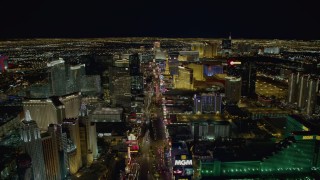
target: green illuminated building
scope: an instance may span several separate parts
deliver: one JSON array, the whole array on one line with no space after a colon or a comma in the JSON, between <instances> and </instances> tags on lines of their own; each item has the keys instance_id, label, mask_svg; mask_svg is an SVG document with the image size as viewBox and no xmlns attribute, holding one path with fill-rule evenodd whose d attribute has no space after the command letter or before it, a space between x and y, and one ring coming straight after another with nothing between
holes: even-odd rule
<instances>
[{"instance_id":1,"label":"green illuminated building","mask_svg":"<svg viewBox=\"0 0 320 180\"><path fill-rule=\"evenodd\" d=\"M200 162L201 176L210 176L269 176L285 174L290 174L309 173L319 165L319 161L317 155L315 151L316 140L298 140L278 151L273 153L273 155L266 157L259 161L241 161L227 162L215 161L210 163L204 162Z\"/></svg>"},{"instance_id":2,"label":"green illuminated building","mask_svg":"<svg viewBox=\"0 0 320 180\"><path fill-rule=\"evenodd\" d=\"M312 132L293 117L288 116L285 131L284 133L287 138L275 144L273 149L269 154L262 157L257 155L256 159L248 158L248 161L244 160L240 161L230 159L226 160L220 160L219 157L214 157L219 160L208 162L200 162L200 169L201 177L256 177L260 178L269 177L278 177L290 175L310 174L319 170L320 170L319 145L320 136L316 133Z\"/></svg>"}]
</instances>

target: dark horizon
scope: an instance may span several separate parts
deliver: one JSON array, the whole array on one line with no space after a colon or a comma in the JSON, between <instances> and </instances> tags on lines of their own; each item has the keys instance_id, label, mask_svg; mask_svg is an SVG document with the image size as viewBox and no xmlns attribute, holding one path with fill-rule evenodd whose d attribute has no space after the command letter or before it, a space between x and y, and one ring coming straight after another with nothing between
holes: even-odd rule
<instances>
[{"instance_id":1,"label":"dark horizon","mask_svg":"<svg viewBox=\"0 0 320 180\"><path fill-rule=\"evenodd\" d=\"M89 39L109 39L116 38L114 39L120 38L118 39L125 38L145 38L164 39L228 39L228 37L181 37L173 36L175 37L159 36L112 36L106 37L108 36L102 37L57 37L53 37L47 36L49 37L0 37L0 41L16 41L23 40L42 39ZM253 38L232 37L233 40L281 40L288 41L292 40L301 41L320 41L320 37L319 39L297 38L257 38L251 37Z\"/></svg>"},{"instance_id":2,"label":"dark horizon","mask_svg":"<svg viewBox=\"0 0 320 180\"><path fill-rule=\"evenodd\" d=\"M190 2L177 0L173 2L160 1L162 2L125 1L107 2L38 2L34 1L28 2L5 2L2 10L0 34L1 39L49 38L97 38L120 37L153 37L176 38L228 38L230 32L232 32L232 37L236 39L277 39L300 40L320 40L320 28L317 24L320 20L317 10L317 3L305 1L301 2L277 2L272 0L256 2L240 2L236 1L212 2L208 1Z\"/></svg>"}]
</instances>

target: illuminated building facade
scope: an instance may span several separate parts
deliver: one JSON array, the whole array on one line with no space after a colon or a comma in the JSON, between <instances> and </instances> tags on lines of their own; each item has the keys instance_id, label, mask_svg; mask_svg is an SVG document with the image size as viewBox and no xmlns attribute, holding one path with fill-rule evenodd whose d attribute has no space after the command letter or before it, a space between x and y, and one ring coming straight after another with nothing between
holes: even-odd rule
<instances>
[{"instance_id":1,"label":"illuminated building facade","mask_svg":"<svg viewBox=\"0 0 320 180\"><path fill-rule=\"evenodd\" d=\"M45 168L46 174L46 179L49 180L60 180L61 178L60 165L58 152L57 143L55 142L53 137L48 133L43 133L42 135L41 133L42 139L42 143L44 158L45 165L46 169Z\"/></svg>"},{"instance_id":2,"label":"illuminated building facade","mask_svg":"<svg viewBox=\"0 0 320 180\"><path fill-rule=\"evenodd\" d=\"M204 69L202 64L199 64L191 63L187 65L187 67L193 70L193 76L195 80L199 81L203 81L205 80L204 77Z\"/></svg>"},{"instance_id":3,"label":"illuminated building facade","mask_svg":"<svg viewBox=\"0 0 320 180\"><path fill-rule=\"evenodd\" d=\"M170 52L172 53L168 53L168 55L169 59L168 57L169 70L171 75L177 75L178 73L178 69L179 63L178 59L179 53L177 52Z\"/></svg>"},{"instance_id":4,"label":"illuminated building facade","mask_svg":"<svg viewBox=\"0 0 320 180\"><path fill-rule=\"evenodd\" d=\"M37 118L36 121L38 125L41 130L47 130L49 124L60 124L64 118L74 118L78 117L80 109L80 105L81 97L80 93L76 93L70 94L59 97L57 96L53 96L47 99L28 99L24 101L23 102L23 107L25 111L29 110L31 114L31 116Z\"/></svg>"},{"instance_id":5,"label":"illuminated building facade","mask_svg":"<svg viewBox=\"0 0 320 180\"><path fill-rule=\"evenodd\" d=\"M129 65L129 60L127 59L123 59L121 60L117 60L114 62L114 66L117 67L127 67L128 69Z\"/></svg>"},{"instance_id":6,"label":"illuminated building facade","mask_svg":"<svg viewBox=\"0 0 320 180\"><path fill-rule=\"evenodd\" d=\"M66 78L66 74L65 61L61 58L58 59L60 60L56 60L49 63L47 65L49 69L49 79L50 87L52 95L60 96L66 94L66 85L67 81Z\"/></svg>"},{"instance_id":7,"label":"illuminated building facade","mask_svg":"<svg viewBox=\"0 0 320 180\"><path fill-rule=\"evenodd\" d=\"M158 50L158 51L155 52L155 59L158 63L158 61L162 61L166 59L167 53L168 52Z\"/></svg>"},{"instance_id":8,"label":"illuminated building facade","mask_svg":"<svg viewBox=\"0 0 320 180\"><path fill-rule=\"evenodd\" d=\"M307 103L306 101L306 111L305 109L306 114L311 115L313 114L315 109L317 96L317 91L316 91L318 87L318 84L316 79L309 79L308 84Z\"/></svg>"},{"instance_id":9,"label":"illuminated building facade","mask_svg":"<svg viewBox=\"0 0 320 180\"><path fill-rule=\"evenodd\" d=\"M298 92L298 107L302 109L305 108L306 102L308 95L308 81L310 77L309 75L305 75L301 76L299 83Z\"/></svg>"},{"instance_id":10,"label":"illuminated building facade","mask_svg":"<svg viewBox=\"0 0 320 180\"><path fill-rule=\"evenodd\" d=\"M228 76L226 77L225 78L225 97L227 102L233 104L237 104L239 101L241 97L241 78L231 77L232 76Z\"/></svg>"},{"instance_id":11,"label":"illuminated building facade","mask_svg":"<svg viewBox=\"0 0 320 180\"><path fill-rule=\"evenodd\" d=\"M297 102L297 97L298 81L299 77L295 73L291 73L289 77L288 84L288 103L292 103L292 104Z\"/></svg>"},{"instance_id":12,"label":"illuminated building facade","mask_svg":"<svg viewBox=\"0 0 320 180\"><path fill-rule=\"evenodd\" d=\"M300 82L301 78L303 75L303 70L302 68L298 68L296 72L290 74L288 80L288 103L293 104L297 104L298 102L299 96Z\"/></svg>"},{"instance_id":13,"label":"illuminated building facade","mask_svg":"<svg viewBox=\"0 0 320 180\"><path fill-rule=\"evenodd\" d=\"M23 105L24 111L30 111L31 116L34 117L40 129L45 130L47 130L48 125L51 124L56 124L61 123L63 118L64 118L64 108L62 103L60 104L54 104L54 102L50 99L31 99L23 101Z\"/></svg>"},{"instance_id":14,"label":"illuminated building facade","mask_svg":"<svg viewBox=\"0 0 320 180\"><path fill-rule=\"evenodd\" d=\"M89 114L89 116L90 122L123 122L123 108L117 108L101 107L97 107L93 112Z\"/></svg>"},{"instance_id":15,"label":"illuminated building facade","mask_svg":"<svg viewBox=\"0 0 320 180\"><path fill-rule=\"evenodd\" d=\"M136 76L131 76L131 93L132 95L136 95L143 94L143 75L141 74Z\"/></svg>"},{"instance_id":16,"label":"illuminated building facade","mask_svg":"<svg viewBox=\"0 0 320 180\"><path fill-rule=\"evenodd\" d=\"M276 143L272 142L264 142L264 146L261 142L256 143L256 148L258 147L262 148L264 152L260 154L258 152L253 157L245 155L246 151L240 151L239 158L234 158L226 157L222 154L218 159L213 162L200 162L200 172L202 177L221 177L219 178L228 177L230 178L235 177L266 177L264 178L273 177L280 177L290 175L301 175L309 174L313 171L319 168L319 148L318 144L319 138L316 133L312 132L293 116L286 116L283 126L287 128L279 127L279 128L284 131L283 139ZM252 146L247 146L248 150L252 148ZM279 120L274 122L279 124Z\"/></svg>"},{"instance_id":17,"label":"illuminated building facade","mask_svg":"<svg viewBox=\"0 0 320 180\"><path fill-rule=\"evenodd\" d=\"M208 77L215 76L213 75L219 74L223 74L223 67L219 65L216 65L204 64L204 75Z\"/></svg>"},{"instance_id":18,"label":"illuminated building facade","mask_svg":"<svg viewBox=\"0 0 320 180\"><path fill-rule=\"evenodd\" d=\"M211 140L215 139L219 137L229 137L231 133L231 127L229 122L227 121L220 120L220 121L211 120L205 121L207 120L203 120L196 122L197 121L191 122L191 129L194 140Z\"/></svg>"},{"instance_id":19,"label":"illuminated building facade","mask_svg":"<svg viewBox=\"0 0 320 180\"><path fill-rule=\"evenodd\" d=\"M280 52L280 48L278 47L266 47L268 48L264 48L264 54L279 54Z\"/></svg>"},{"instance_id":20,"label":"illuminated building facade","mask_svg":"<svg viewBox=\"0 0 320 180\"><path fill-rule=\"evenodd\" d=\"M65 132L67 137L67 146L69 146L67 149L69 166L69 170L71 174L75 174L83 165L82 163L81 148L80 134L79 125L78 119L74 118L72 119L64 119L63 122L62 127L63 125L63 132Z\"/></svg>"},{"instance_id":21,"label":"illuminated building facade","mask_svg":"<svg viewBox=\"0 0 320 180\"><path fill-rule=\"evenodd\" d=\"M59 158L60 177L61 179L65 179L66 177L69 173L69 166L68 155L67 150L68 152L67 143L67 134L64 132L63 131L62 124L50 124L48 128L48 132L51 136L53 140L53 143L55 143L57 147L57 150Z\"/></svg>"},{"instance_id":22,"label":"illuminated building facade","mask_svg":"<svg viewBox=\"0 0 320 180\"><path fill-rule=\"evenodd\" d=\"M139 54L133 54L129 56L129 68L131 79L131 86L130 91L132 95L144 94L143 93L143 75L140 71L140 59Z\"/></svg>"},{"instance_id":23,"label":"illuminated building facade","mask_svg":"<svg viewBox=\"0 0 320 180\"><path fill-rule=\"evenodd\" d=\"M203 57L208 58L213 58L217 56L218 46L217 44L212 42L207 42L209 43L205 43L204 48L204 53Z\"/></svg>"},{"instance_id":24,"label":"illuminated building facade","mask_svg":"<svg viewBox=\"0 0 320 180\"><path fill-rule=\"evenodd\" d=\"M242 161L224 162L220 161L208 162L200 162L200 168L201 176L204 177L249 177L279 177L290 174L310 174L313 167L316 167L315 161L316 157L315 148L316 140L295 140L295 142L290 143L270 156L263 158L263 160L249 161Z\"/></svg>"},{"instance_id":25,"label":"illuminated building facade","mask_svg":"<svg viewBox=\"0 0 320 180\"><path fill-rule=\"evenodd\" d=\"M179 53L178 60L181 61L187 61L192 62L199 61L199 52L197 51L179 51Z\"/></svg>"},{"instance_id":26,"label":"illuminated building facade","mask_svg":"<svg viewBox=\"0 0 320 180\"><path fill-rule=\"evenodd\" d=\"M204 44L202 43L192 43L191 46L191 50L194 51L198 51L199 53L199 58L203 58L204 56Z\"/></svg>"},{"instance_id":27,"label":"illuminated building facade","mask_svg":"<svg viewBox=\"0 0 320 180\"><path fill-rule=\"evenodd\" d=\"M181 66L177 67L179 68L178 75L176 76L174 76L174 87L177 89L187 89L192 90L193 88L193 80L194 82L193 74L193 70L189 68Z\"/></svg>"},{"instance_id":28,"label":"illuminated building facade","mask_svg":"<svg viewBox=\"0 0 320 180\"><path fill-rule=\"evenodd\" d=\"M93 160L97 158L98 156L97 142L96 125L95 123L91 123L88 118L82 118L81 121L82 121L80 124L80 134L81 148L81 152L83 165L85 165L88 167L92 164Z\"/></svg>"},{"instance_id":29,"label":"illuminated building facade","mask_svg":"<svg viewBox=\"0 0 320 180\"><path fill-rule=\"evenodd\" d=\"M70 66L68 73L68 80L67 85L68 83L67 89L67 93L80 92L81 90L81 83L86 74L85 73L85 64L78 64L80 65Z\"/></svg>"},{"instance_id":30,"label":"illuminated building facade","mask_svg":"<svg viewBox=\"0 0 320 180\"><path fill-rule=\"evenodd\" d=\"M131 77L129 74L129 70L130 69L126 68L112 67L114 68L109 68L110 76L109 83L110 81L110 87L111 101L112 105L126 107L124 108L129 109L131 106L131 102L130 104L131 98Z\"/></svg>"},{"instance_id":31,"label":"illuminated building facade","mask_svg":"<svg viewBox=\"0 0 320 180\"><path fill-rule=\"evenodd\" d=\"M194 97L194 112L197 113L215 113L219 112L221 113L222 100L222 96L221 94L211 93L209 94L203 93L199 95L195 94Z\"/></svg>"},{"instance_id":32,"label":"illuminated building facade","mask_svg":"<svg viewBox=\"0 0 320 180\"><path fill-rule=\"evenodd\" d=\"M316 102L317 91L319 84L318 85L319 81L318 80L313 78L309 75L304 75L300 78L297 96L297 104L299 109L309 115L311 115L314 113ZM289 86L290 88L290 84L289 82ZM290 90L289 88L289 92L290 94Z\"/></svg>"},{"instance_id":33,"label":"illuminated building facade","mask_svg":"<svg viewBox=\"0 0 320 180\"><path fill-rule=\"evenodd\" d=\"M63 104L65 111L65 118L77 118L79 114L80 110L81 98L81 94L78 92L75 93L66 95L59 97L59 101Z\"/></svg>"},{"instance_id":34,"label":"illuminated building facade","mask_svg":"<svg viewBox=\"0 0 320 180\"><path fill-rule=\"evenodd\" d=\"M160 50L161 46L161 43L159 41L155 41L157 42L154 42L154 46L153 47L154 51Z\"/></svg>"},{"instance_id":35,"label":"illuminated building facade","mask_svg":"<svg viewBox=\"0 0 320 180\"><path fill-rule=\"evenodd\" d=\"M31 157L32 162L32 166L33 176L34 180L41 180L46 179L46 171L45 173L46 166L45 166L43 150L42 142L40 134L40 130L37 125L36 121L32 120L29 111L26 111L25 119L22 122L22 126L20 130L20 135L22 142L23 140L25 150L27 154Z\"/></svg>"}]
</instances>

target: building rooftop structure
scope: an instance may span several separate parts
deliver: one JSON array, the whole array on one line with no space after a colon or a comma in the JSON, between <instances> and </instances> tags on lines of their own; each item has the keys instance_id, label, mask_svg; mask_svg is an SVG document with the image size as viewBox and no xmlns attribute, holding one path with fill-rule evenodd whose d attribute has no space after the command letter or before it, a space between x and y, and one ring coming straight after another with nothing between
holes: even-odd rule
<instances>
[{"instance_id":1,"label":"building rooftop structure","mask_svg":"<svg viewBox=\"0 0 320 180\"><path fill-rule=\"evenodd\" d=\"M99 114L122 114L123 112L123 108L119 108L103 107L98 107L98 108L94 110L92 114L96 114L94 115Z\"/></svg>"},{"instance_id":2,"label":"building rooftop structure","mask_svg":"<svg viewBox=\"0 0 320 180\"><path fill-rule=\"evenodd\" d=\"M47 63L47 66L50 67L54 66L58 64L64 63L66 62L62 59L64 58L58 58L60 59Z\"/></svg>"},{"instance_id":3,"label":"building rooftop structure","mask_svg":"<svg viewBox=\"0 0 320 180\"><path fill-rule=\"evenodd\" d=\"M224 121L224 117L220 114L177 114L176 116L178 124L179 123L186 123L191 122L206 121L218 122L222 122Z\"/></svg>"}]
</instances>

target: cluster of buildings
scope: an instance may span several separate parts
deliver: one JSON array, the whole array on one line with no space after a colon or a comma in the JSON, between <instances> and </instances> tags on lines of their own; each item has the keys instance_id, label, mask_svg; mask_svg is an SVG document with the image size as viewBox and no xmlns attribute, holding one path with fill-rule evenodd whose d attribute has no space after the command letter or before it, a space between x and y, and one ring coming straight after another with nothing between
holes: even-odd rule
<instances>
[{"instance_id":1,"label":"cluster of buildings","mask_svg":"<svg viewBox=\"0 0 320 180\"><path fill-rule=\"evenodd\" d=\"M96 84L92 82L93 80L86 76L82 65L73 66L69 69L69 77L67 74L63 59L59 59L48 64L49 82L45 86L49 87L36 93L32 90L24 98L19 106L12 106L4 104L3 107L8 110L13 109L18 113L12 118L13 113L4 117L7 121L2 121L1 130L1 137L5 141L11 142L3 144L16 144L16 156L11 156L15 162L16 166L6 166L13 168L1 172L1 178L16 177L22 179L64 179L75 174L83 167L89 167L98 156L96 127L95 123L90 121L88 115L88 111L85 107L86 103L82 97L92 90L96 96L101 90L96 86L100 87L100 81ZM80 83L89 78L90 83L81 88ZM21 139L11 139L18 133ZM6 162L2 162L5 167ZM66 92L73 92L68 94Z\"/></svg>"},{"instance_id":2,"label":"cluster of buildings","mask_svg":"<svg viewBox=\"0 0 320 180\"><path fill-rule=\"evenodd\" d=\"M269 79L262 75L263 71L262 66L268 64L275 64L273 60L256 57L254 62L251 58L243 57L239 58L215 59L208 61L203 56L203 46L198 44L193 46L193 50L198 51L199 56L192 56L182 59L179 53L168 53L168 60L163 61L167 67L163 67L164 81L167 90L163 95L164 115L170 143L168 163L172 165L172 174L175 179L190 179L237 178L250 177L254 178L307 176L318 172L318 138L319 132L316 128L320 125L316 122L316 109L320 102L317 97L319 93L319 74L311 73L306 69L283 75L288 81L288 92L284 99L278 99L266 94L258 94L256 90L257 79L264 80L269 83L282 84L280 80L276 82L274 77ZM220 54L233 55L231 38L222 41ZM262 54L272 56L280 54L280 48L265 48ZM185 108L185 104L192 104L192 111ZM288 70L288 66L283 66L283 70ZM304 118L307 115L309 119Z\"/></svg>"},{"instance_id":3,"label":"cluster of buildings","mask_svg":"<svg viewBox=\"0 0 320 180\"><path fill-rule=\"evenodd\" d=\"M288 81L288 97L287 102L295 106L301 111L309 115L315 114L315 110L317 102L317 96L319 92L320 79L315 76L310 74L306 74L302 72L299 68L298 71L291 74L290 75Z\"/></svg>"},{"instance_id":4,"label":"cluster of buildings","mask_svg":"<svg viewBox=\"0 0 320 180\"><path fill-rule=\"evenodd\" d=\"M285 53L283 48L279 48L277 43L261 43L254 47L247 42L242 44L229 38L218 41L189 41L183 45L168 45L165 50L159 41L147 44L151 50L143 46L125 51L117 46L115 52L91 56L87 54L70 60L59 59L47 62L38 67L46 74L42 81L27 86L18 92L19 97L5 97L15 102L5 105L1 104L0 115L0 174L0 180L14 176L21 178L42 179L64 179L69 176L76 176L82 167L90 167L99 156L97 138L101 138L110 144L110 152L120 152L125 158L125 177L135 179L141 170L138 163L132 161L141 148L139 142L143 125L150 112L146 112L151 104L162 104L157 109L160 119L164 122L167 144L164 148L165 165L169 167L171 175L176 179L237 178L250 177L254 178L281 177L287 175L306 175L319 173L319 140L318 123L320 104L319 74L307 63L303 62L304 69L298 68L300 61L295 61L293 65L289 64L292 60L283 60L277 69L272 68ZM282 99L266 95L256 89L258 80L287 87L286 97ZM4 72L8 67L8 57L0 55L0 72ZM154 97L151 102L147 102L150 93ZM309 74L308 68L312 69Z\"/></svg>"}]
</instances>

